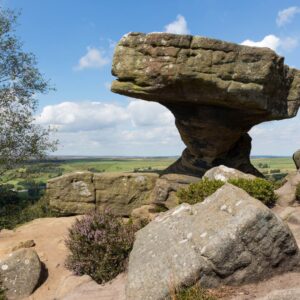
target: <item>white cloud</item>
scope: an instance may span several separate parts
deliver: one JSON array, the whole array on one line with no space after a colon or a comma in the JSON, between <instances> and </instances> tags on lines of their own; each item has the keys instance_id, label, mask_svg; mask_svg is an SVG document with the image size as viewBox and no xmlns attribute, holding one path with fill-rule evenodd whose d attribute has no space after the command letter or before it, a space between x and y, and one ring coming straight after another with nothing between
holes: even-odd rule
<instances>
[{"instance_id":1,"label":"white cloud","mask_svg":"<svg viewBox=\"0 0 300 300\"><path fill-rule=\"evenodd\" d=\"M292 37L280 38L272 34L266 36L260 41L255 42L255 41L248 39L242 42L241 45L251 46L258 47L267 47L275 51L277 51L281 49L286 51L290 51L297 47L298 45L298 39Z\"/></svg>"},{"instance_id":2,"label":"white cloud","mask_svg":"<svg viewBox=\"0 0 300 300\"><path fill-rule=\"evenodd\" d=\"M36 119L37 123L50 126L56 128L60 131L85 131L96 130L115 126L129 119L129 115L125 108L112 104L97 102L84 102L80 103L70 102L63 102L56 105L51 105L44 107L41 114Z\"/></svg>"},{"instance_id":3,"label":"white cloud","mask_svg":"<svg viewBox=\"0 0 300 300\"><path fill-rule=\"evenodd\" d=\"M188 28L187 23L184 17L180 15L178 15L176 19L176 20L169 24L165 26L165 32L169 33L182 34L189 34L190 32Z\"/></svg>"},{"instance_id":4,"label":"white cloud","mask_svg":"<svg viewBox=\"0 0 300 300\"><path fill-rule=\"evenodd\" d=\"M104 51L103 50L92 47L87 47L87 52L84 56L80 58L78 64L74 69L77 70L90 69L88 68L99 69L101 68L110 62L110 59L106 56Z\"/></svg>"},{"instance_id":5,"label":"white cloud","mask_svg":"<svg viewBox=\"0 0 300 300\"><path fill-rule=\"evenodd\" d=\"M300 113L298 116L292 119L283 120L264 123L254 127L250 132L253 139L252 144L252 154L257 155L284 155L291 156L296 150L300 148Z\"/></svg>"},{"instance_id":6,"label":"white cloud","mask_svg":"<svg viewBox=\"0 0 300 300\"><path fill-rule=\"evenodd\" d=\"M241 45L251 46L258 47L267 47L276 51L280 44L280 38L274 35L267 35L260 41L255 42L255 41L248 39L242 42Z\"/></svg>"},{"instance_id":7,"label":"white cloud","mask_svg":"<svg viewBox=\"0 0 300 300\"><path fill-rule=\"evenodd\" d=\"M296 14L300 13L300 7L294 6L283 10L279 11L277 17L276 22L279 27L280 27L288 23L290 23Z\"/></svg>"},{"instance_id":8,"label":"white cloud","mask_svg":"<svg viewBox=\"0 0 300 300\"><path fill-rule=\"evenodd\" d=\"M36 118L38 123L47 126L57 128L56 136L60 139L60 143L58 154L91 155L173 155L180 154L184 147L174 123L174 118L170 111L158 103L129 99L128 104L124 106L115 104L96 102L63 102L59 104L44 107L40 115Z\"/></svg>"}]
</instances>

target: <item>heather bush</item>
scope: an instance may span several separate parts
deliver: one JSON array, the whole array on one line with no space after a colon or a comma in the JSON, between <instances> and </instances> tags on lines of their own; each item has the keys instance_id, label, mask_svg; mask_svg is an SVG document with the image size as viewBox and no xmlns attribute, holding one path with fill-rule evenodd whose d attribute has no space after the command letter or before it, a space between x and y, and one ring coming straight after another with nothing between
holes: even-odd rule
<instances>
[{"instance_id":1,"label":"heather bush","mask_svg":"<svg viewBox=\"0 0 300 300\"><path fill-rule=\"evenodd\" d=\"M257 178L253 180L247 179L232 179L228 181L230 183L244 190L251 196L259 200L268 206L273 206L278 198L274 192L274 184L271 182L261 178ZM217 180L212 180L205 178L198 182L190 184L187 188L178 190L177 194L180 203L184 203L194 204L202 201L206 198L211 195L217 190L224 185L224 182Z\"/></svg>"},{"instance_id":2,"label":"heather bush","mask_svg":"<svg viewBox=\"0 0 300 300\"><path fill-rule=\"evenodd\" d=\"M131 224L124 224L122 218L114 216L111 212L107 211L92 212L80 219L77 219L73 226L69 230L69 235L65 243L71 252L66 261L67 268L71 270L77 275L81 275L86 274L92 277L98 283L104 283L112 279L125 270L129 254L132 248L134 240L135 227Z\"/></svg>"}]
</instances>

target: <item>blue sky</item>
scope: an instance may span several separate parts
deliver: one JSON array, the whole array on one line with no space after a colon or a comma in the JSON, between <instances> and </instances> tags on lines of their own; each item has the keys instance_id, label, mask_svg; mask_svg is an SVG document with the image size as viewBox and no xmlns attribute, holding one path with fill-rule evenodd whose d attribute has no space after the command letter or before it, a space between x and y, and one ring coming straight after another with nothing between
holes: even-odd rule
<instances>
[{"instance_id":1,"label":"blue sky","mask_svg":"<svg viewBox=\"0 0 300 300\"><path fill-rule=\"evenodd\" d=\"M142 1L132 0L124 1L88 0L84 1L74 0L6 0L1 3L6 7L21 10L21 15L18 22L17 35L24 41L24 49L33 52L37 57L40 69L56 88L55 92L40 96L40 105L37 119L40 124L55 126L58 130L56 136L61 140L57 154L90 155L179 155L184 147L177 132L172 115L158 104L132 100L109 92L109 85L113 78L110 73L113 48L116 42L126 33L132 31L148 32L167 31L212 37L238 43L271 47L286 58L286 63L300 69L299 53L300 45L300 1L264 0L245 1L229 0L190 0ZM291 155L293 151L300 147L300 132L299 117L292 120L276 122L257 126L251 132L253 139L253 154Z\"/></svg>"}]
</instances>

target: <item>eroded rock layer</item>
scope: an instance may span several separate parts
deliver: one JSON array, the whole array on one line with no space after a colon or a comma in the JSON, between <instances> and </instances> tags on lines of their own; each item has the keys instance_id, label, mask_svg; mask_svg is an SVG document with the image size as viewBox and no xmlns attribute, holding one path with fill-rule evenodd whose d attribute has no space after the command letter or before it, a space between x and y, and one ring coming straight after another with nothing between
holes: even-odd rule
<instances>
[{"instance_id":1,"label":"eroded rock layer","mask_svg":"<svg viewBox=\"0 0 300 300\"><path fill-rule=\"evenodd\" d=\"M112 91L121 94L136 98L157 102L167 107L175 116L176 124L182 139L187 147L178 161L171 166L167 171L171 172L202 176L206 170L221 164L238 169L244 172L258 175L258 171L251 165L249 157L251 148L251 139L247 132L255 125L265 121L276 120L294 117L297 113L300 102L300 71L284 65L284 59L268 48L249 47L207 38L196 36L161 33L144 34L140 33L131 33L124 36L120 41L115 50L112 72L117 78L112 84Z\"/></svg>"}]
</instances>

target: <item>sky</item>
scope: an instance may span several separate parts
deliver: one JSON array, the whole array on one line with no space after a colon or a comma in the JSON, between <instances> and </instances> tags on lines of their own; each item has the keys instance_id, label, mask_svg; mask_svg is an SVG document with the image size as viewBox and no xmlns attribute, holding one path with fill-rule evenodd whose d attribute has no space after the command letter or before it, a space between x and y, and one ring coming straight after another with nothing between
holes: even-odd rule
<instances>
[{"instance_id":1,"label":"sky","mask_svg":"<svg viewBox=\"0 0 300 300\"><path fill-rule=\"evenodd\" d=\"M199 35L251 46L270 47L285 58L286 64L300 69L300 0L253 0L249 1L231 0L153 0L149 1L133 0L80 0L0 0L2 6L20 11L16 33L23 42L24 50L32 52L36 55L39 69L57 90L45 95L38 95L39 107L35 121L43 126L50 126L57 129L54 135L60 142L56 155L139 156L167 156L180 155L184 147L174 123L174 117L167 109L156 103L132 99L112 93L109 88L112 81L111 66L114 47L123 35L129 32L169 32L183 34ZM253 128L250 133L253 139L251 155L290 155L300 147L300 113L298 118L261 124Z\"/></svg>"}]
</instances>

